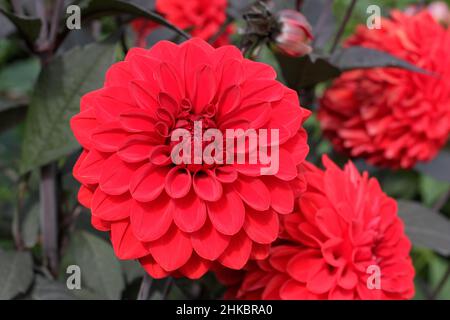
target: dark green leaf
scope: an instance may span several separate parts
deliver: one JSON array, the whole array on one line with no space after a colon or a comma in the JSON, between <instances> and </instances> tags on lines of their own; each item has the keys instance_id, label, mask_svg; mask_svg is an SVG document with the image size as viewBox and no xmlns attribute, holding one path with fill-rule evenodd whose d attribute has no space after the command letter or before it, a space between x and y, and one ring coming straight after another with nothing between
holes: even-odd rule
<instances>
[{"instance_id":1,"label":"dark green leaf","mask_svg":"<svg viewBox=\"0 0 450 320\"><path fill-rule=\"evenodd\" d=\"M38 37L40 33L41 25L42 24L40 19L16 15L7 11L7 10L0 6L0 12L7 17L20 33L28 43L32 44Z\"/></svg>"},{"instance_id":2,"label":"dark green leaf","mask_svg":"<svg viewBox=\"0 0 450 320\"><path fill-rule=\"evenodd\" d=\"M405 231L415 246L428 248L433 250L438 253L446 256L450 256L450 221L442 215L416 202L401 200L398 201L399 210L399 214L405 224Z\"/></svg>"},{"instance_id":3,"label":"dark green leaf","mask_svg":"<svg viewBox=\"0 0 450 320\"><path fill-rule=\"evenodd\" d=\"M14 30L14 26L6 16L2 15L0 15L0 38L5 37Z\"/></svg>"},{"instance_id":4,"label":"dark green leaf","mask_svg":"<svg viewBox=\"0 0 450 320\"><path fill-rule=\"evenodd\" d=\"M34 300L72 300L77 299L67 288L63 283L48 279L41 276L37 276L31 293L31 298Z\"/></svg>"},{"instance_id":5,"label":"dark green leaf","mask_svg":"<svg viewBox=\"0 0 450 320\"><path fill-rule=\"evenodd\" d=\"M31 59L22 60L15 62L9 64L0 70L0 92L4 93L11 97L18 98L27 94L31 92L39 74L40 70L40 64L38 59L34 58L29 58Z\"/></svg>"},{"instance_id":6,"label":"dark green leaf","mask_svg":"<svg viewBox=\"0 0 450 320\"><path fill-rule=\"evenodd\" d=\"M26 106L18 105L14 105L14 106L7 109L0 113L0 133L15 126L20 123L25 119L27 108Z\"/></svg>"},{"instance_id":7,"label":"dark green leaf","mask_svg":"<svg viewBox=\"0 0 450 320\"><path fill-rule=\"evenodd\" d=\"M129 284L136 280L136 279L141 278L143 277L145 272L138 262L134 260L122 260L124 261L120 261L120 262L125 279L126 283Z\"/></svg>"},{"instance_id":8,"label":"dark green leaf","mask_svg":"<svg viewBox=\"0 0 450 320\"><path fill-rule=\"evenodd\" d=\"M71 264L78 265L81 270L81 285L82 289L87 289L86 292L90 291L104 298L111 299L119 299L125 286L120 263L116 258L113 250L111 246L103 240L85 231L79 231L73 236L67 252L66 264ZM76 291L74 294L78 294Z\"/></svg>"},{"instance_id":9,"label":"dark green leaf","mask_svg":"<svg viewBox=\"0 0 450 320\"><path fill-rule=\"evenodd\" d=\"M11 299L21 293L25 293L32 283L33 277L33 263L31 255L29 252L5 251L0 250L0 300L6 300Z\"/></svg>"},{"instance_id":10,"label":"dark green leaf","mask_svg":"<svg viewBox=\"0 0 450 320\"><path fill-rule=\"evenodd\" d=\"M416 169L420 172L430 176L440 181L446 182L450 182L450 152L442 150L435 159L430 162L416 165Z\"/></svg>"},{"instance_id":11,"label":"dark green leaf","mask_svg":"<svg viewBox=\"0 0 450 320\"><path fill-rule=\"evenodd\" d=\"M445 193L449 192L450 188L450 183L438 181L426 175L421 175L420 180L420 190L422 198L422 202L426 205L430 207L438 201Z\"/></svg>"},{"instance_id":12,"label":"dark green leaf","mask_svg":"<svg viewBox=\"0 0 450 320\"><path fill-rule=\"evenodd\" d=\"M330 62L342 71L365 68L386 67L392 67L401 68L416 72L426 73L426 71L404 60L398 58L388 53L368 48L357 46L351 46L353 47L341 48L335 52L330 59Z\"/></svg>"},{"instance_id":13,"label":"dark green leaf","mask_svg":"<svg viewBox=\"0 0 450 320\"><path fill-rule=\"evenodd\" d=\"M113 61L116 44L109 42L91 44L82 48L75 48L54 59L42 71L39 77L26 119L25 134L22 149L21 172L25 172L59 158L77 149L78 145L70 130L69 121L72 116L78 112L80 98L86 93L100 87L104 80L104 74Z\"/></svg>"},{"instance_id":14,"label":"dark green leaf","mask_svg":"<svg viewBox=\"0 0 450 320\"><path fill-rule=\"evenodd\" d=\"M101 0L90 0L85 8L83 8L81 13L83 17L93 17L109 15L124 14L129 14L134 16L146 18L150 20L166 27L176 32L180 35L187 39L191 37L187 33L175 26L169 22L161 16L154 12L145 9L141 7L136 3L127 2L118 0L111 0L107 1Z\"/></svg>"},{"instance_id":15,"label":"dark green leaf","mask_svg":"<svg viewBox=\"0 0 450 320\"><path fill-rule=\"evenodd\" d=\"M309 55L299 58L295 58L280 54L276 54L276 57L280 65L286 83L289 87L297 90L306 87L325 81L338 76L340 74L340 70L335 67L323 58L315 55Z\"/></svg>"},{"instance_id":16,"label":"dark green leaf","mask_svg":"<svg viewBox=\"0 0 450 320\"><path fill-rule=\"evenodd\" d=\"M315 51L322 51L326 45L330 40L336 31L336 23L335 18L333 12L333 0L305 0L302 8L302 12L306 17L308 21L312 27L314 39L313 44Z\"/></svg>"}]
</instances>

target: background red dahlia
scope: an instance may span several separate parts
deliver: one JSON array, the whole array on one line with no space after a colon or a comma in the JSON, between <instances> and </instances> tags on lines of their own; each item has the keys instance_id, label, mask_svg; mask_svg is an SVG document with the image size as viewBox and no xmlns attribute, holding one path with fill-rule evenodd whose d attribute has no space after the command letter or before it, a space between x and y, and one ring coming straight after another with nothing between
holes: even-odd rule
<instances>
[{"instance_id":1,"label":"background red dahlia","mask_svg":"<svg viewBox=\"0 0 450 320\"><path fill-rule=\"evenodd\" d=\"M414 15L407 15L398 11L393 11L390 18L383 19L381 29L370 30L363 26L358 27L355 34L347 40L347 45L367 47L385 51L413 63L427 72L421 73L392 68L379 68L346 72L326 91L320 103L319 118L323 129L336 148L347 153L352 157L363 157L371 164L396 168L410 168L420 161L428 161L435 157L446 142L450 131L450 62L447 58L450 47L450 33L434 20L426 10Z\"/></svg>"},{"instance_id":2,"label":"background red dahlia","mask_svg":"<svg viewBox=\"0 0 450 320\"><path fill-rule=\"evenodd\" d=\"M309 163L305 163L304 172L308 185L307 191L298 199L298 211L283 218L283 233L280 240L271 248L268 259L249 263L243 271L218 271L218 278L230 287L226 297L234 299L364 299L411 299L414 294L414 270L409 254L412 245L404 233L403 224L397 215L397 206L395 201L382 192L377 180L369 177L366 172L361 175L350 161L343 171L328 159L324 158L325 171L321 170ZM378 288L375 278L379 277Z\"/></svg>"},{"instance_id":3,"label":"background red dahlia","mask_svg":"<svg viewBox=\"0 0 450 320\"><path fill-rule=\"evenodd\" d=\"M205 40L209 40L218 35L213 44L218 47L229 44L229 36L233 33L234 27L228 26L223 34L219 34L220 30L225 23L227 16L226 12L227 6L227 0L192 0L188 1L182 0L156 0L156 10L166 18L170 22L181 29L188 30L190 34ZM133 21L132 26L137 36L138 46L146 47L147 41L147 37L160 25L156 23L142 18Z\"/></svg>"}]
</instances>

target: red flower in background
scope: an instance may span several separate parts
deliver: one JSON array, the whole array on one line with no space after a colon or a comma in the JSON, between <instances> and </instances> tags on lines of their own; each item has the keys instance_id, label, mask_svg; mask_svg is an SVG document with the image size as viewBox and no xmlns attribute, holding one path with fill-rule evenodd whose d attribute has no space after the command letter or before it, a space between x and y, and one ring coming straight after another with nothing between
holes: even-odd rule
<instances>
[{"instance_id":1,"label":"red flower in background","mask_svg":"<svg viewBox=\"0 0 450 320\"><path fill-rule=\"evenodd\" d=\"M450 61L448 53L450 49L450 34L425 11L411 17L395 10L391 19L382 19L382 29L370 30L363 26L358 27L355 35L347 41L347 45L356 45L385 51L427 70L433 74L423 74L395 68L380 68L347 72L337 79L324 95L319 113L319 118L325 133L339 151L343 151L354 157L364 157L372 164L397 168L408 168L413 166L419 161L426 161L432 159L446 142L450 129Z\"/></svg>"},{"instance_id":2,"label":"red flower in background","mask_svg":"<svg viewBox=\"0 0 450 320\"><path fill-rule=\"evenodd\" d=\"M218 33L220 29L226 20L226 16L227 0L156 0L156 10L160 13L170 22L179 28L188 30L193 36L198 37L204 40L209 40ZM145 47L147 38L159 25L146 19L136 19L132 24L134 30L137 34L138 38L138 46ZM213 44L217 47L224 45L229 44L229 37L233 31L233 27L229 26L225 31Z\"/></svg>"},{"instance_id":3,"label":"red flower in background","mask_svg":"<svg viewBox=\"0 0 450 320\"><path fill-rule=\"evenodd\" d=\"M72 130L84 149L74 169L74 176L82 185L79 192L79 201L92 210L92 223L97 229L111 232L111 239L116 255L121 259L137 259L155 279L171 275L198 278L208 271L212 262L234 269L241 269L249 259L260 259L265 257L272 242L277 238L279 230L279 214L289 214L293 211L294 199L305 186L296 169L304 160L308 151L306 132L301 125L310 113L300 107L297 94L275 80L276 72L267 65L245 59L236 47L228 46L215 49L199 38L178 45L165 41L160 42L148 50L136 48L130 50L124 61L114 64L107 73L104 87L84 96L81 102L81 112L71 119ZM212 165L204 163L196 165L174 165L170 157L172 146L170 136L172 131L179 128L191 129L194 121L202 121L203 128L232 129L279 129L279 172L272 176L261 176L258 165Z\"/></svg>"},{"instance_id":4,"label":"red flower in background","mask_svg":"<svg viewBox=\"0 0 450 320\"><path fill-rule=\"evenodd\" d=\"M376 179L370 179L366 172L361 176L351 162L342 170L325 157L324 162L326 169L323 171L305 162L305 175L307 182L307 190L298 200L298 212L284 217L282 239L271 247L269 256L266 260L249 262L244 271L219 270L217 274L220 280L229 286L227 298L252 299L407 299L414 297L414 271L409 254L411 245L403 230L403 224L397 215L397 206L395 200L384 195ZM375 273L369 268L379 268L379 288L369 289L368 282L376 287L376 281L367 278Z\"/></svg>"}]
</instances>

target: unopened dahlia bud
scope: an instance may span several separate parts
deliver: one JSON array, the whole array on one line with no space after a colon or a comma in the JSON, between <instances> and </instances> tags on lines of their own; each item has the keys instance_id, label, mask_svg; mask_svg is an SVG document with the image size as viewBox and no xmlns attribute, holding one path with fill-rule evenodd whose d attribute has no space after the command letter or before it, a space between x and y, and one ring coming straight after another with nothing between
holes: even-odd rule
<instances>
[{"instance_id":1,"label":"unopened dahlia bud","mask_svg":"<svg viewBox=\"0 0 450 320\"><path fill-rule=\"evenodd\" d=\"M430 13L435 19L438 22L446 26L450 26L450 11L448 5L443 1L437 1L428 5L427 9Z\"/></svg>"},{"instance_id":2,"label":"unopened dahlia bud","mask_svg":"<svg viewBox=\"0 0 450 320\"><path fill-rule=\"evenodd\" d=\"M404 11L405 15L411 16L415 15L422 11L428 11L433 18L439 23L447 27L450 25L450 10L447 4L443 1L436 1L431 3L427 6L415 5L411 5L407 7Z\"/></svg>"},{"instance_id":3,"label":"unopened dahlia bud","mask_svg":"<svg viewBox=\"0 0 450 320\"><path fill-rule=\"evenodd\" d=\"M310 53L312 49L310 45L312 38L312 29L304 15L299 12L294 10L287 9L279 12L278 16L278 20L280 24L280 31L278 35L275 39L275 47L285 54L292 56L299 57Z\"/></svg>"}]
</instances>

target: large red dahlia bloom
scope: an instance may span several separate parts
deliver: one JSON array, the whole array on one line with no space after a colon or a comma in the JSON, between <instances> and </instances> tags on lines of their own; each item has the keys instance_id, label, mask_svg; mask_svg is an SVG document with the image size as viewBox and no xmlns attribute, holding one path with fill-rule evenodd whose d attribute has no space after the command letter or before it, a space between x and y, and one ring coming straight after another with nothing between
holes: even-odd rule
<instances>
[{"instance_id":1,"label":"large red dahlia bloom","mask_svg":"<svg viewBox=\"0 0 450 320\"><path fill-rule=\"evenodd\" d=\"M391 19L382 19L382 29L372 31L361 25L354 36L349 39L347 43L385 51L410 62L432 73L424 74L393 68L380 68L347 72L334 82L333 86L327 90L321 102L319 117L325 133L336 147L354 157L364 157L372 164L397 168L406 168L414 166L418 161L431 160L445 143L450 131L450 61L449 57L450 47L450 31L446 30L426 12L410 16L394 10Z\"/></svg>"},{"instance_id":2,"label":"large red dahlia bloom","mask_svg":"<svg viewBox=\"0 0 450 320\"><path fill-rule=\"evenodd\" d=\"M230 45L215 49L199 38L178 45L165 41L160 42L148 50L137 48L130 50L124 61L114 64L107 73L104 87L84 96L81 102L81 112L71 119L72 130L84 149L74 169L74 176L82 185L79 192L79 201L92 210L92 223L97 229L111 232L111 240L117 256L122 259L139 259L144 268L154 277L159 278L170 274L198 278L206 272L213 261L230 268L241 269L249 259L263 258L269 246L277 237L279 229L279 214L289 214L293 210L294 198L304 186L297 168L304 160L308 151L306 132L301 125L310 112L301 108L296 93L275 80L276 74L272 68L264 64L244 59L237 48ZM170 136L173 131L181 128L191 130L194 122L201 122L203 129L214 128L224 132L228 129L279 129L279 170L274 176L261 175L261 165L200 163L189 165L175 165L170 155L174 146Z\"/></svg>"},{"instance_id":3,"label":"large red dahlia bloom","mask_svg":"<svg viewBox=\"0 0 450 320\"><path fill-rule=\"evenodd\" d=\"M226 21L226 16L227 0L156 0L156 10L160 13L170 22L180 28L188 30L193 36L206 40L210 39L217 34ZM133 21L132 26L138 37L138 45L142 47L146 47L146 39L158 26L155 22L140 18ZM229 26L225 31L213 44L217 47L224 45L229 44L229 37L233 31L233 27Z\"/></svg>"},{"instance_id":4,"label":"large red dahlia bloom","mask_svg":"<svg viewBox=\"0 0 450 320\"><path fill-rule=\"evenodd\" d=\"M283 239L272 245L269 256L266 260L249 262L245 269L240 271L222 270L217 271L218 278L230 287L227 298L254 299L410 299L414 294L414 271L409 254L411 245L403 230L403 224L397 215L397 208L395 200L384 195L376 179L369 179L367 172L361 176L351 162L342 170L325 157L324 162L327 170L323 171L310 164L305 163L305 176L307 180L307 190L298 200L298 212L284 217L283 224Z\"/></svg>"}]
</instances>

